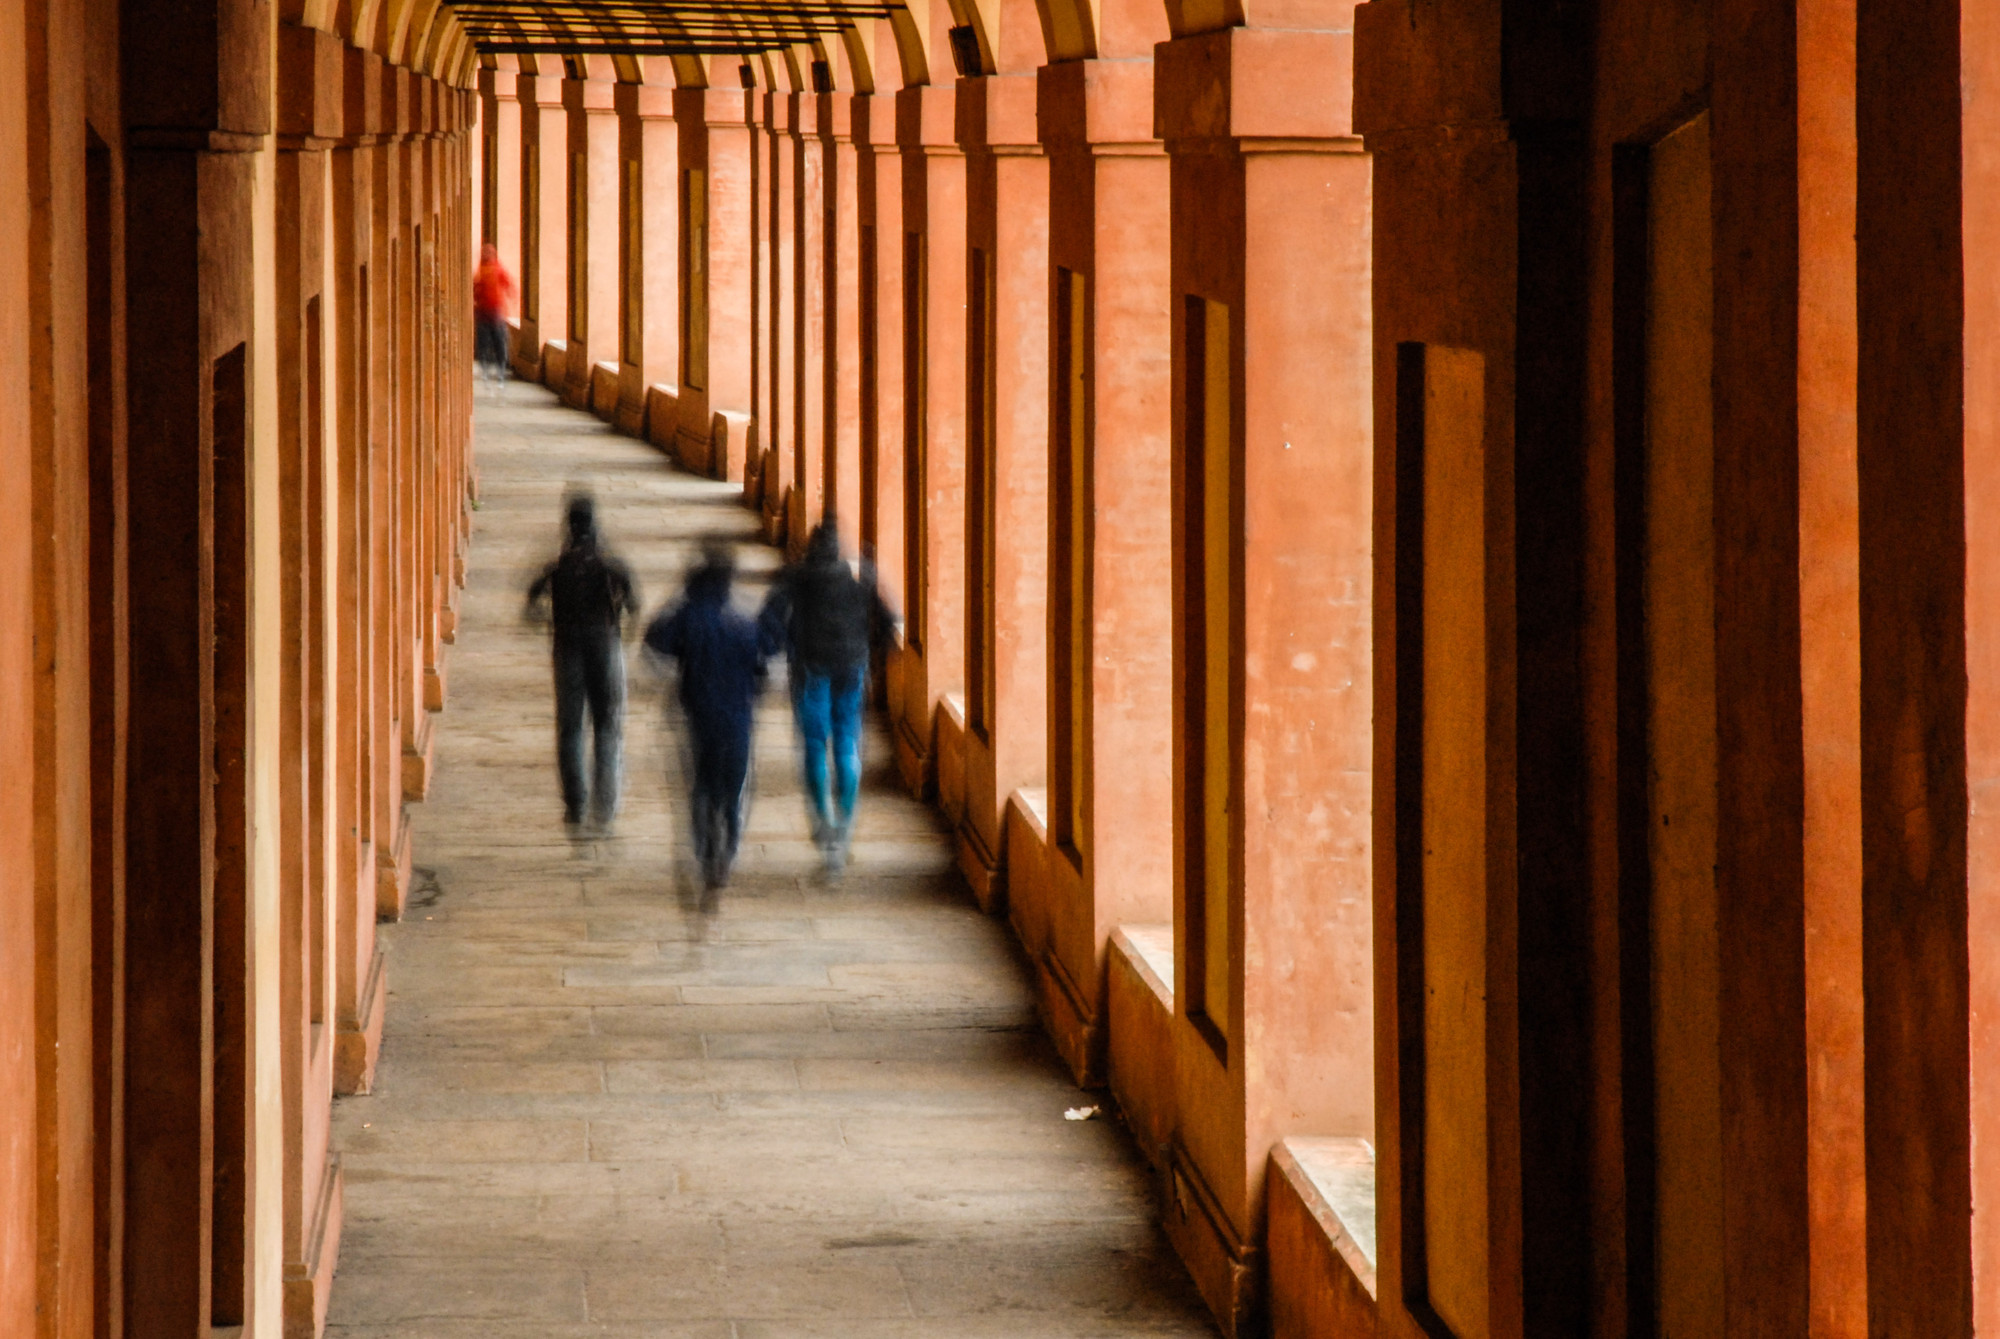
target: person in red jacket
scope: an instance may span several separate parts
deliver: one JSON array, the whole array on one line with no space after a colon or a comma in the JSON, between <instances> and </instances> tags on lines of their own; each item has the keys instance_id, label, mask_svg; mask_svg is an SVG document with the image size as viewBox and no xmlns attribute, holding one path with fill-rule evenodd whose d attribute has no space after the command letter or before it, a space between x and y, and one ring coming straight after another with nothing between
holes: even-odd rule
<instances>
[{"instance_id":1,"label":"person in red jacket","mask_svg":"<svg viewBox=\"0 0 2000 1339\"><path fill-rule=\"evenodd\" d=\"M508 351L508 329L506 321L514 293L514 283L499 259L496 247L489 243L483 247L479 266L473 279L473 291L476 327L475 357L483 377L496 383L504 382L507 377Z\"/></svg>"}]
</instances>

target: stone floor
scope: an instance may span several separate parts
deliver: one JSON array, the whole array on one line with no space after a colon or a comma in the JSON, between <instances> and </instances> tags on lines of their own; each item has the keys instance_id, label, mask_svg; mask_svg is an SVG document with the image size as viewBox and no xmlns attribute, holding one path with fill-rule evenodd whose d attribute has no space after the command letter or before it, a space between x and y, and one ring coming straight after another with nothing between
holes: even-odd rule
<instances>
[{"instance_id":1,"label":"stone floor","mask_svg":"<svg viewBox=\"0 0 2000 1339\"><path fill-rule=\"evenodd\" d=\"M757 730L758 795L737 880L711 914L694 901L678 823L677 757L658 680L633 659L625 809L612 838L572 846L561 830L544 635L519 616L527 576L555 549L564 487L594 488L611 541L633 567L652 610L672 591L701 537L751 534L734 489L671 471L654 452L522 383L478 407L479 509L431 800L414 808L418 891L403 924L382 927L392 996L374 1093L338 1103L335 1139L346 1168L346 1224L329 1325L334 1339L562 1339L586 1335L706 1339L1212 1335L1201 1305L1155 1227L1145 1170L1116 1122L1065 1120L1080 1102L1035 1027L1025 976L1003 926L976 912L932 814L895 790L883 736L870 738L868 784L849 874L830 884L815 871L782 693L767 696ZM752 547L743 551L755 601L774 555Z\"/></svg>"}]
</instances>

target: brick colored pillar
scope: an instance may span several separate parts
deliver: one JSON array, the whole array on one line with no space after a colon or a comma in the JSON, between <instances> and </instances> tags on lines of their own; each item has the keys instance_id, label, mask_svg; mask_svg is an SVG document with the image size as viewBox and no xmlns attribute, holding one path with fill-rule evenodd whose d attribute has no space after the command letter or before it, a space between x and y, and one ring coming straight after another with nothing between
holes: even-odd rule
<instances>
[{"instance_id":1,"label":"brick colored pillar","mask_svg":"<svg viewBox=\"0 0 2000 1339\"><path fill-rule=\"evenodd\" d=\"M1103 1012L1106 945L1118 925L1170 923L1173 881L1171 583L1159 579L1171 564L1170 257L1169 163L1153 132L1153 65L1145 58L1063 62L1039 73L1039 127L1050 165L1049 582L1047 594L1049 712L1047 889L1039 912L1009 906L1036 967L1039 998L1061 1052L1081 1082L1102 1080L1107 1030Z\"/></svg>"},{"instance_id":2,"label":"brick colored pillar","mask_svg":"<svg viewBox=\"0 0 2000 1339\"><path fill-rule=\"evenodd\" d=\"M752 402L753 158L752 97L739 90L681 89L675 93L676 119L681 128L682 200L687 224L682 233L685 296L677 454L684 461L698 462L718 477L743 478L745 449L736 432L729 433L725 456L714 453L713 424L715 414L749 415Z\"/></svg>"},{"instance_id":3,"label":"brick colored pillar","mask_svg":"<svg viewBox=\"0 0 2000 1339\"><path fill-rule=\"evenodd\" d=\"M336 798L332 816L335 830L334 941L335 1092L349 1094L368 1090L379 1048L386 983L375 935L376 821L372 726L375 702L370 671L378 631L372 615L369 447L373 365L365 321L368 308L363 286L373 185L368 152L357 147L366 127L349 118L345 136L332 151L332 314L336 340L331 359L335 380L336 486L329 491L337 535L334 592L338 696L334 758Z\"/></svg>"},{"instance_id":4,"label":"brick colored pillar","mask_svg":"<svg viewBox=\"0 0 2000 1339\"><path fill-rule=\"evenodd\" d=\"M769 168L760 193L766 231L763 241L769 248L769 302L760 315L764 321L762 354L757 365L769 384L762 435L761 508L766 540L783 543L797 476L800 301L798 187L799 155L797 149L799 94L773 91L764 94L766 158Z\"/></svg>"},{"instance_id":5,"label":"brick colored pillar","mask_svg":"<svg viewBox=\"0 0 2000 1339\"><path fill-rule=\"evenodd\" d=\"M522 266L521 130L522 108L519 96L519 76L510 68L481 73L481 87L484 112L485 161L488 165L483 184L481 241L495 244L503 267L519 282Z\"/></svg>"},{"instance_id":6,"label":"brick colored pillar","mask_svg":"<svg viewBox=\"0 0 2000 1339\"><path fill-rule=\"evenodd\" d=\"M862 370L860 217L859 168L855 126L859 114L865 136L866 96L837 91L819 97L826 181L825 272L828 295L825 394L825 513L835 519L847 551L854 552L860 543L861 473L860 451Z\"/></svg>"},{"instance_id":7,"label":"brick colored pillar","mask_svg":"<svg viewBox=\"0 0 2000 1339\"><path fill-rule=\"evenodd\" d=\"M1007 800L1020 787L1040 787L1046 775L1046 662L1048 523L1048 166L1036 137L1036 75L1021 72L962 80L958 87L955 131L966 152L968 223L966 331L966 678L965 811L958 828L959 864L983 906L993 907L1002 893L1002 821Z\"/></svg>"},{"instance_id":8,"label":"brick colored pillar","mask_svg":"<svg viewBox=\"0 0 2000 1339\"><path fill-rule=\"evenodd\" d=\"M861 551L872 557L881 589L900 611L908 609L905 557L905 342L908 313L904 290L903 155L897 141L894 97L877 94L857 101L855 138L863 137L863 104L867 150L861 158L859 269L864 305L862 336L873 355L868 375L863 378L862 462L859 530Z\"/></svg>"},{"instance_id":9,"label":"brick colored pillar","mask_svg":"<svg viewBox=\"0 0 2000 1339\"><path fill-rule=\"evenodd\" d=\"M568 133L560 79L553 75L521 75L518 83L522 122L522 214L521 323L515 352L515 371L529 380L541 380L543 345L563 338L568 328L567 300L568 278Z\"/></svg>"},{"instance_id":10,"label":"brick colored pillar","mask_svg":"<svg viewBox=\"0 0 2000 1339\"><path fill-rule=\"evenodd\" d=\"M611 80L595 78L563 80L563 100L568 132L567 172L569 243L567 252L569 269L568 349L563 397L575 407L591 409L593 368L597 362L618 360L619 292L619 133Z\"/></svg>"},{"instance_id":11,"label":"brick colored pillar","mask_svg":"<svg viewBox=\"0 0 2000 1339\"><path fill-rule=\"evenodd\" d=\"M1228 1334L1254 1332L1260 1305L1265 1174L1269 1149L1287 1133L1373 1136L1369 867L1371 459L1370 170L1335 84L1302 85L1300 71L1336 69L1347 48L1337 35L1235 28L1160 44L1155 65L1156 122L1169 149L1172 193L1174 722L1177 1125L1169 1154L1173 1193L1166 1229Z\"/></svg>"},{"instance_id":12,"label":"brick colored pillar","mask_svg":"<svg viewBox=\"0 0 2000 1339\"><path fill-rule=\"evenodd\" d=\"M822 515L825 499L827 406L829 287L832 273L827 254L829 190L826 132L822 122L823 96L801 91L790 96L795 122L788 146L794 162L792 210L793 218L795 317L792 323L794 419L792 437L792 487L787 498L785 528L790 552L802 552L807 536Z\"/></svg>"},{"instance_id":13,"label":"brick colored pillar","mask_svg":"<svg viewBox=\"0 0 2000 1339\"><path fill-rule=\"evenodd\" d=\"M945 695L962 691L964 683L965 355L966 167L954 133L955 90L924 86L899 90L896 101L898 146L903 169L903 246L905 325L905 641L890 673L891 708L899 767L910 789L923 794L935 785L935 715Z\"/></svg>"},{"instance_id":14,"label":"brick colored pillar","mask_svg":"<svg viewBox=\"0 0 2000 1339\"><path fill-rule=\"evenodd\" d=\"M620 209L623 222L620 240L621 359L620 398L615 422L624 431L667 440L675 429L672 420L648 423L648 390L657 384L672 390L678 382L680 186L679 130L673 116L673 89L666 84L618 85L621 161Z\"/></svg>"}]
</instances>

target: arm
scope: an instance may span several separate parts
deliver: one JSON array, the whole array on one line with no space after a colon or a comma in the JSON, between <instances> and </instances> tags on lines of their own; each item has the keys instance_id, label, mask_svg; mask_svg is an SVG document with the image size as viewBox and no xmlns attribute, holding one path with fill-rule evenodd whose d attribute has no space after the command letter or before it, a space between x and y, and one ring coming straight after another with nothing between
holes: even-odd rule
<instances>
[{"instance_id":1,"label":"arm","mask_svg":"<svg viewBox=\"0 0 2000 1339\"><path fill-rule=\"evenodd\" d=\"M545 621L546 616L541 609L542 604L547 597L556 565L551 562L531 584L527 592L523 612L524 621L537 622Z\"/></svg>"},{"instance_id":2,"label":"arm","mask_svg":"<svg viewBox=\"0 0 2000 1339\"><path fill-rule=\"evenodd\" d=\"M641 611L639 592L629 569L622 562L608 562L607 567L612 586L614 614L622 626L627 615L637 616Z\"/></svg>"},{"instance_id":3,"label":"arm","mask_svg":"<svg viewBox=\"0 0 2000 1339\"><path fill-rule=\"evenodd\" d=\"M667 660L681 655L684 648L684 620L680 606L661 612L647 628L642 643L646 660L660 673L665 674Z\"/></svg>"},{"instance_id":4,"label":"arm","mask_svg":"<svg viewBox=\"0 0 2000 1339\"><path fill-rule=\"evenodd\" d=\"M899 622L899 617L883 596L872 565L864 564L862 578L868 588L870 608L870 645L881 647L887 644Z\"/></svg>"},{"instance_id":5,"label":"arm","mask_svg":"<svg viewBox=\"0 0 2000 1339\"><path fill-rule=\"evenodd\" d=\"M788 648L791 601L790 581L782 572L776 581L757 619L758 642L761 653L768 658Z\"/></svg>"}]
</instances>

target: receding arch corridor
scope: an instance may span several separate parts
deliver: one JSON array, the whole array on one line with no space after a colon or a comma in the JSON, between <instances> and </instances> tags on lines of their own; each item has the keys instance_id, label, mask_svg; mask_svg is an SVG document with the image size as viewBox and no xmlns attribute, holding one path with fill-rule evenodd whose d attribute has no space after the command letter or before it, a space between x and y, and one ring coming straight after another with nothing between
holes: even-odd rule
<instances>
[{"instance_id":1,"label":"receding arch corridor","mask_svg":"<svg viewBox=\"0 0 2000 1339\"><path fill-rule=\"evenodd\" d=\"M391 996L373 1093L337 1104L335 1143L345 1166L345 1228L328 1332L346 1339L428 1336L855 1336L1206 1335L1214 1332L1183 1270L1157 1231L1144 1165L1118 1124L1063 1119L1081 1101L1044 1041L1005 926L980 914L953 869L950 840L930 811L892 785L886 738L875 732L853 870L836 885L820 880L803 815L781 677L766 698L758 729L758 794L739 875L710 919L675 894L679 799L658 683L633 659L625 809L615 839L572 848L561 833L545 636L520 618L522 576L554 544L562 489L587 482L651 609L668 596L699 538L728 533L750 545L754 521L735 487L690 477L539 388L517 382L477 411L480 498L431 798L413 818L420 866L408 914L383 932ZM752 579L775 566L776 552L752 545L742 553Z\"/></svg>"}]
</instances>

